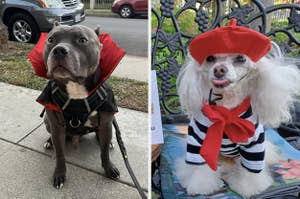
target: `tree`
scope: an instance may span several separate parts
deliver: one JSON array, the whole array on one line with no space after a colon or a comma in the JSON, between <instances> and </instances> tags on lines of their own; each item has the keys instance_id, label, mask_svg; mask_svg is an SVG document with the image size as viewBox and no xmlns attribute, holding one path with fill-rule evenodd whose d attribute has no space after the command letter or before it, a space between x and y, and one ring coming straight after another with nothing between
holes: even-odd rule
<instances>
[{"instance_id":1,"label":"tree","mask_svg":"<svg viewBox=\"0 0 300 199\"><path fill-rule=\"evenodd\" d=\"M3 45L7 45L8 41L8 31L6 25L3 24L1 20L0 21L0 45L1 47L2 46L1 48L0 46L0 50L4 47L3 46Z\"/></svg>"}]
</instances>

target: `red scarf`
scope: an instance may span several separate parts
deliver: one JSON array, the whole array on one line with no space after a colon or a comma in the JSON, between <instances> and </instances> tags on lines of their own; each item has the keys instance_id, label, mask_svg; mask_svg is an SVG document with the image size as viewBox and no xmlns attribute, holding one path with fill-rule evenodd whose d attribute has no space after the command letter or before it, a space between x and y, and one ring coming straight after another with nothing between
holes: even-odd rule
<instances>
[{"instance_id":1,"label":"red scarf","mask_svg":"<svg viewBox=\"0 0 300 199\"><path fill-rule=\"evenodd\" d=\"M203 157L211 169L217 170L217 162L222 142L223 134L224 132L233 143L244 142L248 142L248 138L253 136L255 132L255 127L253 123L245 119L240 118L239 115L246 111L250 106L250 99L249 97L244 100L242 104L231 110L226 109L225 107L213 105L204 105L202 110L204 114L213 124L208 128L207 133L200 151L201 156Z\"/></svg>"}]
</instances>

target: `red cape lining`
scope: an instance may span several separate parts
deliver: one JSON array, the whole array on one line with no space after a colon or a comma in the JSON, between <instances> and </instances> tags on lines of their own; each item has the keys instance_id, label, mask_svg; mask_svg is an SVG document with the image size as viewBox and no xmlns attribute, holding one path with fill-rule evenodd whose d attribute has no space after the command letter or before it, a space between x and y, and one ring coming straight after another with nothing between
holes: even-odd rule
<instances>
[{"instance_id":1,"label":"red cape lining","mask_svg":"<svg viewBox=\"0 0 300 199\"><path fill-rule=\"evenodd\" d=\"M100 55L100 62L101 64L99 66L101 70L101 74L99 84L101 84L106 80L107 80L116 67L124 56L126 52L115 43L109 34L100 34L99 36L99 40L102 44L103 46ZM40 39L33 49L28 55L28 57L33 67L36 74L41 77L46 78L47 78L47 74L46 76L47 71L43 58L43 53L45 45L45 43L48 33L41 33Z\"/></svg>"}]
</instances>

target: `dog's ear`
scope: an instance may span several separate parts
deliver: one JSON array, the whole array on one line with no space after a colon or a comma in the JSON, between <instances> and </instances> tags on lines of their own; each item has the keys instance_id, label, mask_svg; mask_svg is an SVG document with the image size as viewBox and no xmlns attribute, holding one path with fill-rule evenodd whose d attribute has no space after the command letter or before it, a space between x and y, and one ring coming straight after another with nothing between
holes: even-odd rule
<instances>
[{"instance_id":1,"label":"dog's ear","mask_svg":"<svg viewBox=\"0 0 300 199\"><path fill-rule=\"evenodd\" d=\"M53 28L54 28L61 25L59 21L54 21L53 24Z\"/></svg>"},{"instance_id":2,"label":"dog's ear","mask_svg":"<svg viewBox=\"0 0 300 199\"><path fill-rule=\"evenodd\" d=\"M98 25L95 30L96 35L99 36L100 34L100 27Z\"/></svg>"}]
</instances>

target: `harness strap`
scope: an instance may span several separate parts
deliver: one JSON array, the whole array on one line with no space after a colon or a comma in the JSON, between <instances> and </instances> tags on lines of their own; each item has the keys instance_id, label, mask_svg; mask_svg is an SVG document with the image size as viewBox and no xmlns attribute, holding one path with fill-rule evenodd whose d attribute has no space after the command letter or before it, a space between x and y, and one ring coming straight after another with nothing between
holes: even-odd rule
<instances>
[{"instance_id":1,"label":"harness strap","mask_svg":"<svg viewBox=\"0 0 300 199\"><path fill-rule=\"evenodd\" d=\"M99 108L104 103L108 96L108 94L102 84L97 90L87 97L83 99L71 99L56 85L54 81L51 84L52 96L51 96L53 101L62 111L66 122L66 126L69 131L76 134L83 131L84 125L91 113Z\"/></svg>"}]
</instances>

